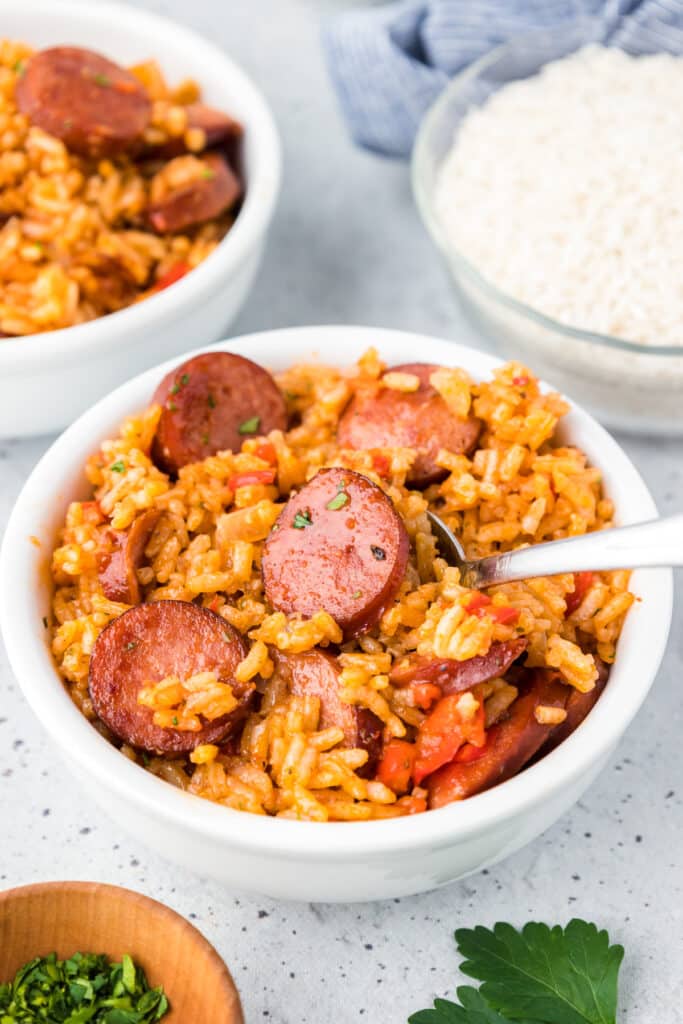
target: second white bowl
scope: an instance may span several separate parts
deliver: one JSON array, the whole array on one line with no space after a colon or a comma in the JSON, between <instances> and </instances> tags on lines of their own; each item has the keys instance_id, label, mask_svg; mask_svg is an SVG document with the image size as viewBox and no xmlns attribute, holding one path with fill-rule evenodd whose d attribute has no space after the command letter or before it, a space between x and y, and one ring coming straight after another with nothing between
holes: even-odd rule
<instances>
[{"instance_id":1,"label":"second white bowl","mask_svg":"<svg viewBox=\"0 0 683 1024\"><path fill-rule=\"evenodd\" d=\"M189 348L216 340L238 313L249 292L261 258L280 186L281 152L276 126L263 96L247 75L220 49L193 32L169 20L131 6L80 0L0 0L3 35L38 48L69 43L93 49L125 65L156 58L171 82L193 77L199 84L206 102L233 115L245 125L244 159L247 188L244 202L234 225L212 254L185 278L159 294L109 316L61 330L0 341L0 437L31 436L60 430L99 398L133 374Z\"/></svg>"}]
</instances>

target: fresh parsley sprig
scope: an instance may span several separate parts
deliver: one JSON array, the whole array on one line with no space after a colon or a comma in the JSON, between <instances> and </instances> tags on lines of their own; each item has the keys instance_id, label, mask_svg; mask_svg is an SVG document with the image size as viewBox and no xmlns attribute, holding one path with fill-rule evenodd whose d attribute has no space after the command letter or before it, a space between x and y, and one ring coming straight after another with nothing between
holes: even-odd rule
<instances>
[{"instance_id":1,"label":"fresh parsley sprig","mask_svg":"<svg viewBox=\"0 0 683 1024\"><path fill-rule=\"evenodd\" d=\"M456 931L455 935L458 951L465 957L461 971L482 983L479 989L463 986L457 990L458 1004L447 1000L435 1000L434 1008L417 1012L409 1018L409 1024L616 1024L618 993L618 974L624 954L623 946L610 944L607 932L586 921L573 919L566 927L529 923L519 931L509 924L497 923L492 930L481 926Z\"/></svg>"}]
</instances>

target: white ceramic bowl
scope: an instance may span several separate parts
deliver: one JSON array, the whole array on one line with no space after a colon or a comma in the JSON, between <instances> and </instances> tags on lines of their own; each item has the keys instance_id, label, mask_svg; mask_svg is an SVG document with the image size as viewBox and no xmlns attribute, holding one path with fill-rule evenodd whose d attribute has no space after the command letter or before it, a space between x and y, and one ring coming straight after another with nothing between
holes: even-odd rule
<instances>
[{"instance_id":1,"label":"white ceramic bowl","mask_svg":"<svg viewBox=\"0 0 683 1024\"><path fill-rule=\"evenodd\" d=\"M572 805L604 767L650 689L666 645L672 609L672 572L663 569L634 572L632 586L639 599L628 615L607 689L580 729L552 753L508 782L466 801L414 817L376 822L321 824L261 817L230 810L179 791L128 761L85 720L67 695L51 658L42 619L51 606L48 566L56 532L69 500L86 497L83 463L102 439L112 436L125 416L144 407L170 363L135 378L95 406L61 436L35 468L15 506L0 555L0 620L11 664L30 705L85 788L123 828L178 863L231 885L287 899L334 901L381 899L427 890L494 863L537 836ZM372 344L389 363L424 361L464 367L475 378L488 377L498 362L491 357L463 346L413 334L359 327L290 328L241 338L218 345L276 369L316 357L332 363L351 363ZM606 490L615 502L621 524L655 517L655 505L639 475L617 443L586 413L575 407L566 419L565 436L582 448L603 471Z\"/></svg>"},{"instance_id":2,"label":"white ceramic bowl","mask_svg":"<svg viewBox=\"0 0 683 1024\"><path fill-rule=\"evenodd\" d=\"M157 59L171 82L190 77L197 80L207 103L232 114L245 124L244 158L247 189L237 221L213 253L184 279L155 296L116 313L82 325L0 342L0 437L36 435L60 430L100 397L137 372L190 348L219 338L245 301L258 267L279 190L282 154L275 124L263 96L246 74L216 46L177 23L131 6L85 0L0 0L2 35L27 42L37 48L66 43L92 48L125 65L149 58Z\"/></svg>"}]
</instances>

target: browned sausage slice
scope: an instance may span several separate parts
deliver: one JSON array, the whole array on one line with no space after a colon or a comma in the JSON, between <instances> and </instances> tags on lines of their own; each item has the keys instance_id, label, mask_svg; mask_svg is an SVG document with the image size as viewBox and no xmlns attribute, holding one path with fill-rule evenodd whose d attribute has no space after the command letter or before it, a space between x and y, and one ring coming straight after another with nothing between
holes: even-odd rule
<instances>
[{"instance_id":1,"label":"browned sausage slice","mask_svg":"<svg viewBox=\"0 0 683 1024\"><path fill-rule=\"evenodd\" d=\"M19 109L35 125L62 140L70 150L83 155L97 157L116 154L130 149L138 143L151 118L152 105L145 89L133 75L98 53L77 47L54 47L37 52L29 59L16 87L16 99Z\"/></svg>"},{"instance_id":2,"label":"browned sausage slice","mask_svg":"<svg viewBox=\"0 0 683 1024\"><path fill-rule=\"evenodd\" d=\"M406 481L419 489L444 479L448 472L436 464L435 460L441 448L457 454L469 452L475 447L480 431L480 422L474 417L463 419L455 416L430 382L430 375L440 368L436 365L417 363L395 366L391 371L416 375L420 381L420 389L411 393L402 393L388 388L356 394L339 421L337 438L340 446L357 450L388 447L407 447L416 449L417 455Z\"/></svg>"},{"instance_id":3,"label":"browned sausage slice","mask_svg":"<svg viewBox=\"0 0 683 1024\"><path fill-rule=\"evenodd\" d=\"M390 676L391 681L396 687L406 686L413 682L431 682L440 686L444 695L461 692L469 689L473 686L504 675L513 663L526 650L527 642L523 637L512 641L494 643L485 655L477 656L464 661L456 661L452 659L431 659L424 657L410 658L397 662L392 668Z\"/></svg>"},{"instance_id":4,"label":"browned sausage slice","mask_svg":"<svg viewBox=\"0 0 683 1024\"><path fill-rule=\"evenodd\" d=\"M365 749L368 753L368 762L357 772L363 776L372 776L381 757L382 747L383 724L370 710L343 702L340 697L340 668L335 657L319 649L297 654L272 653L278 669L287 680L292 694L318 697L320 701L320 712L319 729L338 727L344 731L346 747Z\"/></svg>"},{"instance_id":5,"label":"browned sausage slice","mask_svg":"<svg viewBox=\"0 0 683 1024\"><path fill-rule=\"evenodd\" d=\"M154 394L152 402L162 405L162 411L152 449L153 459L159 467L174 475L181 467L223 450L239 451L244 440L251 436L265 435L273 429L286 430L287 418L285 401L274 380L266 370L247 359L231 353L217 352L197 356L180 365L164 378Z\"/></svg>"},{"instance_id":6,"label":"browned sausage slice","mask_svg":"<svg viewBox=\"0 0 683 1024\"><path fill-rule=\"evenodd\" d=\"M137 605L115 619L102 631L93 648L89 673L89 689L95 712L114 734L130 745L149 751L170 754L188 753L200 744L221 742L245 716L254 685L234 682L234 670L247 652L241 636L216 614L191 603L178 601L161 601ZM203 671L213 671L221 682L230 682L240 705L228 715L207 723L199 732L192 732L160 727L154 723L152 710L138 703L139 692L145 686L173 675L183 679Z\"/></svg>"},{"instance_id":7,"label":"browned sausage slice","mask_svg":"<svg viewBox=\"0 0 683 1024\"><path fill-rule=\"evenodd\" d=\"M242 187L238 178L228 164L224 157L217 153L206 153L200 158L205 167L204 173L197 181L173 190L163 199L150 205L147 212L149 222L154 231L160 234L178 232L197 224L219 216L231 208L241 196Z\"/></svg>"},{"instance_id":8,"label":"browned sausage slice","mask_svg":"<svg viewBox=\"0 0 683 1024\"><path fill-rule=\"evenodd\" d=\"M364 633L373 627L393 600L405 574L409 549L409 539L403 523L388 496L374 483L359 473L340 468L322 470L286 504L265 544L262 562L262 573L267 598L275 609L308 617L323 609L334 618L348 638Z\"/></svg>"},{"instance_id":9,"label":"browned sausage slice","mask_svg":"<svg viewBox=\"0 0 683 1024\"><path fill-rule=\"evenodd\" d=\"M559 746L582 722L595 705L605 688L609 675L609 666L597 657L595 659L599 674L593 689L586 693L582 693L572 687L566 706L567 718L553 732L548 742L543 749L543 753L549 752Z\"/></svg>"},{"instance_id":10,"label":"browned sausage slice","mask_svg":"<svg viewBox=\"0 0 683 1024\"><path fill-rule=\"evenodd\" d=\"M188 130L200 129L204 132L206 139L203 149L216 146L223 151L233 169L237 170L232 154L237 155L244 132L243 124L229 115L198 102L184 106L187 116L187 124L185 135ZM151 155L169 159L188 152L184 135L172 139L160 146L151 148Z\"/></svg>"},{"instance_id":11,"label":"browned sausage slice","mask_svg":"<svg viewBox=\"0 0 683 1024\"><path fill-rule=\"evenodd\" d=\"M185 109L188 118L187 129L201 129L206 137L206 146L211 147L229 138L239 139L243 136L244 130L241 123L227 114L199 102L187 105Z\"/></svg>"},{"instance_id":12,"label":"browned sausage slice","mask_svg":"<svg viewBox=\"0 0 683 1024\"><path fill-rule=\"evenodd\" d=\"M529 689L512 704L509 717L494 726L488 731L485 752L482 757L469 763L452 762L435 772L427 781L430 808L437 808L486 790L514 776L544 744L556 726L539 724L535 717L535 709L540 705L564 708L569 696L569 687L558 681L558 674L542 669L533 672Z\"/></svg>"},{"instance_id":13,"label":"browned sausage slice","mask_svg":"<svg viewBox=\"0 0 683 1024\"><path fill-rule=\"evenodd\" d=\"M109 600L129 604L137 604L141 601L137 570L142 563L144 551L160 515L159 510L151 509L137 516L129 528L124 531L110 531L110 549L103 552L99 562L98 573L103 592Z\"/></svg>"}]
</instances>

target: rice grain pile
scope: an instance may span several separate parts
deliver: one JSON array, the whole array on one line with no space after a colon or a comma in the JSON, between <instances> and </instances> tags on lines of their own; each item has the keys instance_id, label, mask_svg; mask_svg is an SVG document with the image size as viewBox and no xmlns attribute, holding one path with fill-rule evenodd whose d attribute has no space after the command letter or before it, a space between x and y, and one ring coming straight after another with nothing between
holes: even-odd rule
<instances>
[{"instance_id":1,"label":"rice grain pile","mask_svg":"<svg viewBox=\"0 0 683 1024\"><path fill-rule=\"evenodd\" d=\"M683 91L683 59L664 54L632 57L617 49L592 46L544 67L537 76L508 84L464 118L452 148L441 168L435 193L435 213L454 248L501 291L564 324L644 344L683 346L683 292L676 267L683 254L683 159L680 102Z\"/></svg>"},{"instance_id":2,"label":"rice grain pile","mask_svg":"<svg viewBox=\"0 0 683 1024\"><path fill-rule=\"evenodd\" d=\"M406 381L382 377L385 367L372 349L350 373L324 366L295 366L275 378L287 401L291 430L245 439L240 452L222 452L181 468L175 481L155 467L148 454L161 409L156 405L123 423L119 436L105 442L86 464L91 499L71 504L53 556L54 593L52 651L75 703L98 728L88 689L89 657L103 627L128 609L104 596L98 574L98 557L111 530L125 531L143 509L160 511L137 575L144 601L191 600L215 612L242 634L249 647L234 676L241 683L255 681L260 697L242 730L223 745L202 744L188 757L151 757L123 744L123 753L175 785L230 808L308 820L365 820L425 811L426 790L416 785L401 796L376 778L364 778L368 750L345 746L343 729L322 723L319 697L292 693L280 666L281 657L318 648L337 653L341 701L373 712L383 724L385 741L412 738L427 716L428 692L392 684L390 674L404 659L418 656L464 660L488 653L493 643L525 638L527 665L556 668L563 682L580 692L591 691L599 672L594 655L611 664L623 619L632 602L626 571L594 574L576 606L567 606L576 584L572 574L491 587L486 598L461 586L457 571L438 557L426 510L435 509L459 536L470 557L610 527L614 509L601 490L600 473L577 448L553 445L555 429L567 406L557 394L542 394L529 371L514 363L500 369L489 382L474 383L460 370L442 370L432 376L442 396L461 414L472 409L484 424L477 448L469 457L442 451L437 459L448 475L421 492L404 485L416 452L408 449L341 450L335 438L340 415L353 395L367 385L402 388ZM372 630L345 644L337 622L323 609L307 619L274 610L265 599L260 567L263 544L288 495L326 466L340 466L363 473L387 493L404 522L411 544L408 568L397 597ZM231 689L209 674L149 681L140 698L163 726L170 714L183 729L197 728L196 714L214 717L233 707ZM464 721L483 705L487 728L502 718L518 696L516 686L504 678L494 678L461 697L459 712ZM230 486L236 476L274 468L277 482ZM536 713L558 720L555 708Z\"/></svg>"},{"instance_id":3,"label":"rice grain pile","mask_svg":"<svg viewBox=\"0 0 683 1024\"><path fill-rule=\"evenodd\" d=\"M233 217L228 214L178 234L159 235L147 229L144 213L160 180L156 174L164 164L157 159L135 162L125 155L104 159L85 158L69 152L62 141L30 123L16 108L15 87L33 51L26 45L0 39L0 335L26 335L76 325L123 308L152 294L182 267L183 273L197 266L210 254L230 227ZM152 120L145 134L144 144L159 148L170 142L183 140L183 145L202 149L207 139L187 131L186 106L199 98L198 85L188 80L171 89L154 60L131 69L153 101ZM190 155L165 163L178 186L192 171Z\"/></svg>"}]
</instances>

